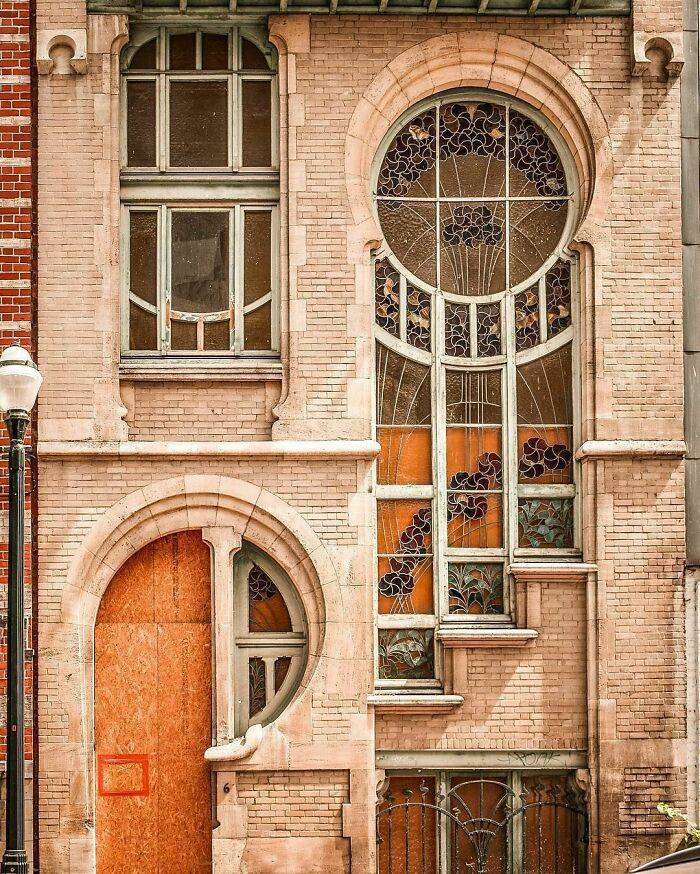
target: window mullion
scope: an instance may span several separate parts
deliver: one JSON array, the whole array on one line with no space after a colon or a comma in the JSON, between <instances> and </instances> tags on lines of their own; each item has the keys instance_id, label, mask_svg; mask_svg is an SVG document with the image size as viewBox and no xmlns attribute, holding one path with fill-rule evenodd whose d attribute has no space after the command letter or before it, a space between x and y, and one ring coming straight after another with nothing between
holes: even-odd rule
<instances>
[{"instance_id":1,"label":"window mullion","mask_svg":"<svg viewBox=\"0 0 700 874\"><path fill-rule=\"evenodd\" d=\"M242 352L244 344L244 316L243 312L244 278L244 252L245 236L244 231L245 211L239 203L230 212L230 232L232 242L230 248L231 255L233 262L229 275L231 303L233 307L233 348L236 353Z\"/></svg>"},{"instance_id":2,"label":"window mullion","mask_svg":"<svg viewBox=\"0 0 700 874\"><path fill-rule=\"evenodd\" d=\"M170 319L171 299L171 236L170 229L171 219L170 210L164 205L160 205L159 210L158 237L158 268L160 335L161 354L166 354L170 351L171 339L171 323Z\"/></svg>"},{"instance_id":3,"label":"window mullion","mask_svg":"<svg viewBox=\"0 0 700 874\"><path fill-rule=\"evenodd\" d=\"M434 570L437 583L435 587L436 598L435 611L441 622L448 611L446 552L447 546L447 476L446 415L446 371L443 363L444 349L444 316L445 302L442 294L436 294L435 299L435 352L433 369L434 373L433 442L434 469L433 473L435 488L433 503Z\"/></svg>"}]
</instances>

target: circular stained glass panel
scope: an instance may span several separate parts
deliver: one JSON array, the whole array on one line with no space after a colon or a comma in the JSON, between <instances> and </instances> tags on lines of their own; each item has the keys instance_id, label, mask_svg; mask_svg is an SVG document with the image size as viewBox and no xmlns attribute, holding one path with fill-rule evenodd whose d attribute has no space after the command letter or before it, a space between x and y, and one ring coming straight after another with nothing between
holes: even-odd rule
<instances>
[{"instance_id":1,"label":"circular stained glass panel","mask_svg":"<svg viewBox=\"0 0 700 874\"><path fill-rule=\"evenodd\" d=\"M562 161L550 137L537 123L508 104L466 99L439 102L418 112L400 128L387 147L379 169L376 188L377 212L386 242L406 270L427 284L461 296L480 296L502 292L524 282L537 273L559 245L567 224L571 198Z\"/></svg>"}]
</instances>

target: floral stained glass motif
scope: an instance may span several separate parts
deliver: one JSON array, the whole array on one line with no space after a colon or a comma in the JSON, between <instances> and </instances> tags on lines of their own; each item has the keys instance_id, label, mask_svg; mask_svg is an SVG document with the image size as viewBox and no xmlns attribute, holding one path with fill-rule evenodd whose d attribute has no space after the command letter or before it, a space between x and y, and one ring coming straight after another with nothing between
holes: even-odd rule
<instances>
[{"instance_id":1,"label":"floral stained glass motif","mask_svg":"<svg viewBox=\"0 0 700 874\"><path fill-rule=\"evenodd\" d=\"M251 657L248 662L249 672L249 717L252 718L259 713L265 708L266 704L265 664L263 659L259 657Z\"/></svg>"},{"instance_id":2,"label":"floral stained glass motif","mask_svg":"<svg viewBox=\"0 0 700 874\"><path fill-rule=\"evenodd\" d=\"M556 336L571 325L571 265L567 262L560 260L545 276L548 336L551 337Z\"/></svg>"},{"instance_id":3,"label":"floral stained glass motif","mask_svg":"<svg viewBox=\"0 0 700 874\"><path fill-rule=\"evenodd\" d=\"M289 612L283 597L270 577L258 565L254 564L249 571L248 580L248 594L249 628L250 632L292 632L292 626Z\"/></svg>"},{"instance_id":4,"label":"floral stained glass motif","mask_svg":"<svg viewBox=\"0 0 700 874\"><path fill-rule=\"evenodd\" d=\"M518 499L518 521L519 539L518 544L521 548L542 549L570 549L574 546L573 529L573 500L568 498L543 498Z\"/></svg>"},{"instance_id":5,"label":"floral stained glass motif","mask_svg":"<svg viewBox=\"0 0 700 874\"><path fill-rule=\"evenodd\" d=\"M502 614L504 610L503 591L503 567L499 564L467 563L450 563L448 569L448 583L449 613L459 615L481 615Z\"/></svg>"},{"instance_id":6,"label":"floral stained glass motif","mask_svg":"<svg viewBox=\"0 0 700 874\"><path fill-rule=\"evenodd\" d=\"M534 197L561 198L567 195L566 177L561 161L549 138L537 124L526 116L511 108L509 115L510 170L511 174L511 195L522 197Z\"/></svg>"},{"instance_id":7,"label":"floral stained glass motif","mask_svg":"<svg viewBox=\"0 0 700 874\"><path fill-rule=\"evenodd\" d=\"M431 299L429 294L415 288L409 284L406 290L406 338L408 343L416 348L424 350L430 350L431 342L431 322L430 317Z\"/></svg>"},{"instance_id":8,"label":"floral stained glass motif","mask_svg":"<svg viewBox=\"0 0 700 874\"><path fill-rule=\"evenodd\" d=\"M432 539L432 511L429 502L406 500L378 501L378 588L380 613L428 613L432 611L433 602Z\"/></svg>"},{"instance_id":9,"label":"floral stained glass motif","mask_svg":"<svg viewBox=\"0 0 700 874\"><path fill-rule=\"evenodd\" d=\"M379 679L410 680L433 679L435 674L433 630L429 629L380 629L378 633Z\"/></svg>"},{"instance_id":10,"label":"floral stained glass motif","mask_svg":"<svg viewBox=\"0 0 700 874\"><path fill-rule=\"evenodd\" d=\"M375 320L378 325L392 335L398 337L400 332L400 289L398 272L392 268L388 261L377 259L375 263Z\"/></svg>"},{"instance_id":11,"label":"floral stained glass motif","mask_svg":"<svg viewBox=\"0 0 700 874\"><path fill-rule=\"evenodd\" d=\"M406 358L396 352L378 344L376 361L377 387L376 391L378 438L381 448L377 466L377 479L380 484L429 484L432 480L431 429L431 376L429 367Z\"/></svg>"},{"instance_id":12,"label":"floral stained glass motif","mask_svg":"<svg viewBox=\"0 0 700 874\"><path fill-rule=\"evenodd\" d=\"M399 132L386 153L381 169L377 185L378 196L395 198L410 197L429 197L434 193L436 145L435 129L435 111L431 110L415 117Z\"/></svg>"},{"instance_id":13,"label":"floral stained glass motif","mask_svg":"<svg viewBox=\"0 0 700 874\"><path fill-rule=\"evenodd\" d=\"M446 302L445 307L445 353L450 356L459 357L469 357L470 351L470 336L469 305Z\"/></svg>"},{"instance_id":14,"label":"floral stained glass motif","mask_svg":"<svg viewBox=\"0 0 700 874\"><path fill-rule=\"evenodd\" d=\"M506 266L506 239L505 208L503 204L490 202L461 204L450 202L440 204L440 221L441 225L440 248L441 285L445 291L462 295L482 295L501 291L505 288Z\"/></svg>"},{"instance_id":15,"label":"floral stained glass motif","mask_svg":"<svg viewBox=\"0 0 700 874\"><path fill-rule=\"evenodd\" d=\"M476 311L477 315L477 349L479 357L487 357L501 354L501 315L499 303L477 305Z\"/></svg>"},{"instance_id":16,"label":"floral stained glass motif","mask_svg":"<svg viewBox=\"0 0 700 874\"><path fill-rule=\"evenodd\" d=\"M511 288L536 272L558 246L569 214L569 192L564 167L551 139L536 122L511 107L485 101L465 100L437 102L435 107L416 114L394 137L382 162L377 183L377 208L384 236L399 261L414 275L434 285L435 262L440 261L440 284L445 292L475 296L506 291L507 261ZM439 211L439 235L435 235L435 206Z\"/></svg>"},{"instance_id":17,"label":"floral stained glass motif","mask_svg":"<svg viewBox=\"0 0 700 874\"><path fill-rule=\"evenodd\" d=\"M573 478L571 371L571 346L568 344L555 352L518 367L516 380L518 425L518 469L519 481L525 483L571 483Z\"/></svg>"},{"instance_id":18,"label":"floral stained glass motif","mask_svg":"<svg viewBox=\"0 0 700 874\"><path fill-rule=\"evenodd\" d=\"M446 375L446 410L447 432L446 436L447 512L447 540L449 546L465 548L499 547L502 543L502 503L503 469L501 439L501 377L499 371L465 371L447 370Z\"/></svg>"},{"instance_id":19,"label":"floral stained glass motif","mask_svg":"<svg viewBox=\"0 0 700 874\"><path fill-rule=\"evenodd\" d=\"M539 288L535 285L518 293L515 297L515 321L516 351L522 351L537 345L540 341L539 316Z\"/></svg>"},{"instance_id":20,"label":"floral stained glass motif","mask_svg":"<svg viewBox=\"0 0 700 874\"><path fill-rule=\"evenodd\" d=\"M440 194L444 197L494 197L503 196L505 185L505 174L506 114L504 107L484 102L463 101L444 105L440 112Z\"/></svg>"}]
</instances>

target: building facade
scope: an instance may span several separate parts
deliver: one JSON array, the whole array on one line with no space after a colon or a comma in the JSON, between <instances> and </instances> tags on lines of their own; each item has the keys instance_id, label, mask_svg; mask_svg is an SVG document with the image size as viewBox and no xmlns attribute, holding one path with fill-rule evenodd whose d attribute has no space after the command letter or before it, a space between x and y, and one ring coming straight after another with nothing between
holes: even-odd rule
<instances>
[{"instance_id":1,"label":"building facade","mask_svg":"<svg viewBox=\"0 0 700 874\"><path fill-rule=\"evenodd\" d=\"M37 0L38 143L37 354L45 380L38 411L37 579L38 861L44 872L456 872L621 872L678 844L679 830L656 810L658 801L689 807L686 685L680 81L683 23L681 2L505 2L303 6L208 5Z\"/></svg>"}]
</instances>

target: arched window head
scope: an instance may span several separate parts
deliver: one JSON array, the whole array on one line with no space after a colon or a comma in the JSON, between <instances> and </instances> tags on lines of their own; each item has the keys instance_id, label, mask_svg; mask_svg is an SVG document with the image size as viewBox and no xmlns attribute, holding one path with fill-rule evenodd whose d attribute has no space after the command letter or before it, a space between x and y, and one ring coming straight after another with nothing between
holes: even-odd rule
<instances>
[{"instance_id":1,"label":"arched window head","mask_svg":"<svg viewBox=\"0 0 700 874\"><path fill-rule=\"evenodd\" d=\"M234 559L234 623L236 671L235 707L236 735L241 735L250 724L265 724L275 719L292 698L300 683L307 660L307 626L300 598L286 574L267 555L246 543Z\"/></svg>"},{"instance_id":2,"label":"arched window head","mask_svg":"<svg viewBox=\"0 0 700 874\"><path fill-rule=\"evenodd\" d=\"M122 353L125 358L196 358L241 356L269 358L279 352L278 286L279 190L276 54L261 32L252 27L161 28L135 29L122 57L122 152L121 195L124 208Z\"/></svg>"},{"instance_id":3,"label":"arched window head","mask_svg":"<svg viewBox=\"0 0 700 874\"><path fill-rule=\"evenodd\" d=\"M377 464L378 532L378 683L430 685L439 680L441 655L437 642L452 627L464 623L513 624L516 605L507 567L515 560L579 558L575 454L579 419L572 388L576 381L575 258L565 250L576 214L576 185L562 140L530 108L492 93L471 91L434 98L408 111L385 139L374 167L374 202L385 241L374 261L376 339L376 422L381 451Z\"/></svg>"}]
</instances>

